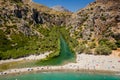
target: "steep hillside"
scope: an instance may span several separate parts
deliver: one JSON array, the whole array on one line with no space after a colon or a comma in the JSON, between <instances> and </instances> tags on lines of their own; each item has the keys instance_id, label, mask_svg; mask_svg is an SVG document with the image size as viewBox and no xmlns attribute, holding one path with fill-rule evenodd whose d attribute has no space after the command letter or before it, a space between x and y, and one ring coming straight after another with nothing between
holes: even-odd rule
<instances>
[{"instance_id":1,"label":"steep hillside","mask_svg":"<svg viewBox=\"0 0 120 80\"><path fill-rule=\"evenodd\" d=\"M76 38L77 40L81 42L81 41L86 40L92 42L98 42L103 39L107 39L113 42L118 42L116 41L120 40L120 5L119 7L120 3L120 0L95 0L97 1L90 4L86 7L78 11L72 15L70 20L69 21L68 25L72 25L72 27L70 27L70 32L72 37Z\"/></svg>"},{"instance_id":2,"label":"steep hillside","mask_svg":"<svg viewBox=\"0 0 120 80\"><path fill-rule=\"evenodd\" d=\"M65 36L65 38L69 38L69 40L71 40L68 34L69 34L68 31L65 33L66 30L65 27L60 27L66 25L66 21L68 17L72 14L71 13L61 12L56 11L49 8L40 4L37 4L33 2L30 0L0 0L0 59L15 58L16 58L29 55L32 54L40 54L41 52L52 51L54 51L53 52L57 50L59 45L58 42L60 34L61 35ZM67 40L69 44L70 41Z\"/></svg>"}]
</instances>

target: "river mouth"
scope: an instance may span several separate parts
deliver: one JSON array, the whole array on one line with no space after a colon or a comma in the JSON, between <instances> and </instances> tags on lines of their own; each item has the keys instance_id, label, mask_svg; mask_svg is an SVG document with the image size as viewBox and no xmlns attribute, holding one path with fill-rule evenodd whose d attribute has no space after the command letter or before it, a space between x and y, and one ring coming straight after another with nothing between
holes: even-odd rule
<instances>
[{"instance_id":1,"label":"river mouth","mask_svg":"<svg viewBox=\"0 0 120 80\"><path fill-rule=\"evenodd\" d=\"M51 65L63 65L70 62L75 62L75 57L76 59L75 55L76 54L72 52L68 45L63 37L60 37L60 49L59 56L51 58L51 59L43 61L38 62L37 64L40 66L40 65L44 66Z\"/></svg>"},{"instance_id":2,"label":"river mouth","mask_svg":"<svg viewBox=\"0 0 120 80\"><path fill-rule=\"evenodd\" d=\"M38 73L34 73L18 75L15 76L15 75L4 76L0 77L0 80L120 80L120 76L118 75L112 74L100 73L86 72L42 72Z\"/></svg>"}]
</instances>

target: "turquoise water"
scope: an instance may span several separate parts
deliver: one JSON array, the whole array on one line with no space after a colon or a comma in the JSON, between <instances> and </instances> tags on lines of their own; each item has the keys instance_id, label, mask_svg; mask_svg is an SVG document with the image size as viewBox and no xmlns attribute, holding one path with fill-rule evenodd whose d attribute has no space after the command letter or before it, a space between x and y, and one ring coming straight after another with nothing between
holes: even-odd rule
<instances>
[{"instance_id":1,"label":"turquoise water","mask_svg":"<svg viewBox=\"0 0 120 80\"><path fill-rule=\"evenodd\" d=\"M60 53L58 54L61 54L57 57L52 58L52 59L45 61L41 61L37 63L40 65L60 65L68 62L72 62L75 61L75 54L73 53L72 52L69 47L67 43L66 42L63 37L60 37Z\"/></svg>"},{"instance_id":2,"label":"turquoise water","mask_svg":"<svg viewBox=\"0 0 120 80\"><path fill-rule=\"evenodd\" d=\"M48 72L46 73L36 73L32 74L34 73L30 74L27 74L15 76L6 76L8 77L5 76L1 77L0 75L0 80L120 80L120 76L107 74L100 74L86 73L71 72Z\"/></svg>"}]
</instances>

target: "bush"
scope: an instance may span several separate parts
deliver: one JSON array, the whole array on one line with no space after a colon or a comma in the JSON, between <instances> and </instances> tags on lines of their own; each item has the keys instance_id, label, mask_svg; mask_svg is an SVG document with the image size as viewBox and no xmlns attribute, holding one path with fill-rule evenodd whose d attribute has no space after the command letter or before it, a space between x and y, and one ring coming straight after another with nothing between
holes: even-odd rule
<instances>
[{"instance_id":1,"label":"bush","mask_svg":"<svg viewBox=\"0 0 120 80\"><path fill-rule=\"evenodd\" d=\"M86 48L84 52L87 54L92 54L92 52L90 48Z\"/></svg>"},{"instance_id":2,"label":"bush","mask_svg":"<svg viewBox=\"0 0 120 80\"><path fill-rule=\"evenodd\" d=\"M77 47L76 51L79 53L83 53L84 52L86 48L85 44L81 44Z\"/></svg>"},{"instance_id":3,"label":"bush","mask_svg":"<svg viewBox=\"0 0 120 80\"><path fill-rule=\"evenodd\" d=\"M110 41L106 39L101 39L99 42L100 45L105 45L112 49L112 50L116 50L117 49L117 45L113 42Z\"/></svg>"},{"instance_id":4,"label":"bush","mask_svg":"<svg viewBox=\"0 0 120 80\"><path fill-rule=\"evenodd\" d=\"M116 42L117 47L119 47L120 49L120 40Z\"/></svg>"},{"instance_id":5,"label":"bush","mask_svg":"<svg viewBox=\"0 0 120 80\"><path fill-rule=\"evenodd\" d=\"M107 42L106 45L113 50L116 50L117 49L117 45L115 43L111 42Z\"/></svg>"},{"instance_id":6,"label":"bush","mask_svg":"<svg viewBox=\"0 0 120 80\"><path fill-rule=\"evenodd\" d=\"M95 53L99 55L108 55L112 53L112 51L108 46L104 45L100 45L95 49Z\"/></svg>"},{"instance_id":7,"label":"bush","mask_svg":"<svg viewBox=\"0 0 120 80\"><path fill-rule=\"evenodd\" d=\"M96 45L93 41L91 44L89 44L90 49L92 49L96 47Z\"/></svg>"}]
</instances>

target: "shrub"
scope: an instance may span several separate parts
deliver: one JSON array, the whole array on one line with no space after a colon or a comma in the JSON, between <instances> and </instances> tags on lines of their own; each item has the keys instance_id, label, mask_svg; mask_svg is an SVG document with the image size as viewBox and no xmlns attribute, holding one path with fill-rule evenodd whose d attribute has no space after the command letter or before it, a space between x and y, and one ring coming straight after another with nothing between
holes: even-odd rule
<instances>
[{"instance_id":1,"label":"shrub","mask_svg":"<svg viewBox=\"0 0 120 80\"><path fill-rule=\"evenodd\" d=\"M96 45L93 41L92 44L91 42L89 46L90 48L91 49L92 49L96 47Z\"/></svg>"},{"instance_id":2,"label":"shrub","mask_svg":"<svg viewBox=\"0 0 120 80\"><path fill-rule=\"evenodd\" d=\"M85 44L81 44L77 47L76 51L79 53L83 53L84 52L86 48Z\"/></svg>"},{"instance_id":3,"label":"shrub","mask_svg":"<svg viewBox=\"0 0 120 80\"><path fill-rule=\"evenodd\" d=\"M106 45L113 50L116 50L117 49L117 45L115 43L111 42L106 42Z\"/></svg>"},{"instance_id":4,"label":"shrub","mask_svg":"<svg viewBox=\"0 0 120 80\"><path fill-rule=\"evenodd\" d=\"M102 45L103 45L110 40L106 39L101 39L100 41L99 39L99 44Z\"/></svg>"},{"instance_id":5,"label":"shrub","mask_svg":"<svg viewBox=\"0 0 120 80\"><path fill-rule=\"evenodd\" d=\"M112 49L112 50L116 50L117 49L117 45L113 42L110 41L106 39L101 39L99 42L100 45L105 45Z\"/></svg>"},{"instance_id":6,"label":"shrub","mask_svg":"<svg viewBox=\"0 0 120 80\"><path fill-rule=\"evenodd\" d=\"M120 49L120 40L116 42L117 47L119 47Z\"/></svg>"},{"instance_id":7,"label":"shrub","mask_svg":"<svg viewBox=\"0 0 120 80\"><path fill-rule=\"evenodd\" d=\"M99 55L108 55L112 53L112 51L108 46L104 45L100 45L95 49L95 53Z\"/></svg>"},{"instance_id":8,"label":"shrub","mask_svg":"<svg viewBox=\"0 0 120 80\"><path fill-rule=\"evenodd\" d=\"M92 54L92 52L90 48L86 48L84 52L87 54Z\"/></svg>"}]
</instances>

